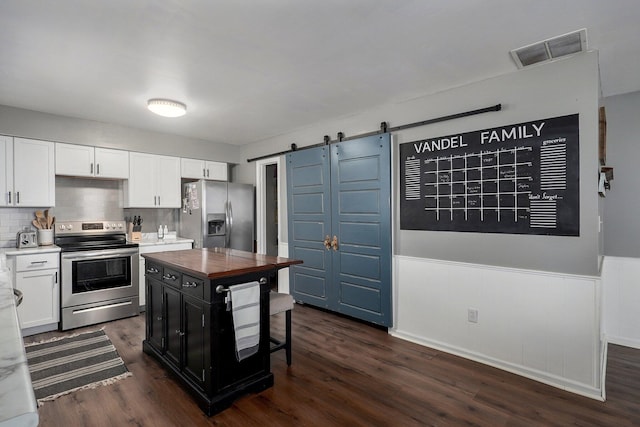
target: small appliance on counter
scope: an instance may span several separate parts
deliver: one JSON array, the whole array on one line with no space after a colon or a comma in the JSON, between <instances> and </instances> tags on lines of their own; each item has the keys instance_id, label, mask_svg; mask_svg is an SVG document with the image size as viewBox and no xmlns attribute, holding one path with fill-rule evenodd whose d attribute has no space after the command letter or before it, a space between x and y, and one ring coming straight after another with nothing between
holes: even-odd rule
<instances>
[{"instance_id":1,"label":"small appliance on counter","mask_svg":"<svg viewBox=\"0 0 640 427\"><path fill-rule=\"evenodd\" d=\"M30 248L37 247L38 245L36 234L36 232L25 228L24 230L18 232L16 238L16 248Z\"/></svg>"}]
</instances>

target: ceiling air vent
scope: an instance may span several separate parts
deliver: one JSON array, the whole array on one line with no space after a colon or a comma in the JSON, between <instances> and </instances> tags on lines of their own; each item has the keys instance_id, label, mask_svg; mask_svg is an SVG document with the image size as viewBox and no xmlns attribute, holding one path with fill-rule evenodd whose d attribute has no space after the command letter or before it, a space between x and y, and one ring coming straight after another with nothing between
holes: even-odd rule
<instances>
[{"instance_id":1,"label":"ceiling air vent","mask_svg":"<svg viewBox=\"0 0 640 427\"><path fill-rule=\"evenodd\" d=\"M513 59L518 67L521 68L538 63L551 61L561 57L574 54L580 52L585 52L587 49L586 28L580 30L515 49L510 52Z\"/></svg>"}]
</instances>

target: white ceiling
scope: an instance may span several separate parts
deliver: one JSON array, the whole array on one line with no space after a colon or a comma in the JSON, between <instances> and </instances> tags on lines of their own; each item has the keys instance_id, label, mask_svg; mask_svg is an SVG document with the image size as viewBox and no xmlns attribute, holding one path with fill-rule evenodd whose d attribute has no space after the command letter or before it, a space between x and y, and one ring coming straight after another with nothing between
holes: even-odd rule
<instances>
[{"instance_id":1,"label":"white ceiling","mask_svg":"<svg viewBox=\"0 0 640 427\"><path fill-rule=\"evenodd\" d=\"M184 0L0 0L0 104L61 115L101 121L230 144L252 143L321 121L354 114L381 104L407 99L516 70L509 50L586 27L589 49L598 49L603 96L640 91L640 0ZM156 97L176 99L189 105L187 116L167 120L145 110L147 99Z\"/></svg>"}]
</instances>

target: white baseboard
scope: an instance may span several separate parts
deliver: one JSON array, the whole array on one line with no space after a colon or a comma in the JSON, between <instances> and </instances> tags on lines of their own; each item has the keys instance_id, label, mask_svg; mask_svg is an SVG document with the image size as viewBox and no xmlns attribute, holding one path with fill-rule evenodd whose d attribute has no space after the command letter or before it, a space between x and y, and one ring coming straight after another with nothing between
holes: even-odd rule
<instances>
[{"instance_id":1,"label":"white baseboard","mask_svg":"<svg viewBox=\"0 0 640 427\"><path fill-rule=\"evenodd\" d=\"M25 337L42 333L52 331L58 330L58 323L53 323L51 324L50 324L38 326L27 328L21 330L22 336Z\"/></svg>"}]
</instances>

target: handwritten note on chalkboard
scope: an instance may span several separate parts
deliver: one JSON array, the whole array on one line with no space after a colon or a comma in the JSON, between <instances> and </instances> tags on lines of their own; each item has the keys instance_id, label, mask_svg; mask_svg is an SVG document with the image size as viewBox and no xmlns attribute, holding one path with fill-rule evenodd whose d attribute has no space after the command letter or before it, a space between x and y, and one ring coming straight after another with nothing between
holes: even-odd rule
<instances>
[{"instance_id":1,"label":"handwritten note on chalkboard","mask_svg":"<svg viewBox=\"0 0 640 427\"><path fill-rule=\"evenodd\" d=\"M579 116L575 114L471 132L400 144L400 227L404 230L427 230L579 236Z\"/></svg>"}]
</instances>

